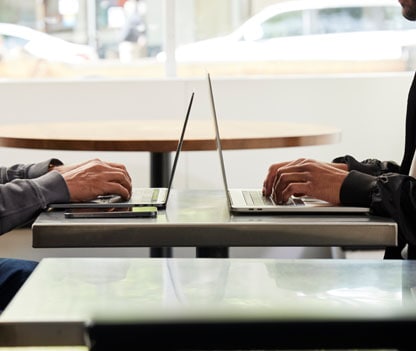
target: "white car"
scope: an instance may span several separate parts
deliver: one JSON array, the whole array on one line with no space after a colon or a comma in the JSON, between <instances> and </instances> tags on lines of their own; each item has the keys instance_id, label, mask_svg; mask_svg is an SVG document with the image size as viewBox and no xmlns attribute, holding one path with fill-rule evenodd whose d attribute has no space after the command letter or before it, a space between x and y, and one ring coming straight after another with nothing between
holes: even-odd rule
<instances>
[{"instance_id":1,"label":"white car","mask_svg":"<svg viewBox=\"0 0 416 351\"><path fill-rule=\"evenodd\" d=\"M75 64L97 59L98 57L95 49L87 45L72 43L45 33L24 26L8 23L0 23L0 46L2 54L7 56L11 52L18 50L22 50L31 56L53 62L57 62Z\"/></svg>"},{"instance_id":2,"label":"white car","mask_svg":"<svg viewBox=\"0 0 416 351\"><path fill-rule=\"evenodd\" d=\"M279 3L267 7L251 18L229 35L201 41L178 47L176 51L176 59L180 62L288 60L391 60L407 58L412 53L416 44L416 23L404 19L401 13L401 7L396 0L294 0ZM160 53L157 59L164 60L166 54Z\"/></svg>"}]
</instances>

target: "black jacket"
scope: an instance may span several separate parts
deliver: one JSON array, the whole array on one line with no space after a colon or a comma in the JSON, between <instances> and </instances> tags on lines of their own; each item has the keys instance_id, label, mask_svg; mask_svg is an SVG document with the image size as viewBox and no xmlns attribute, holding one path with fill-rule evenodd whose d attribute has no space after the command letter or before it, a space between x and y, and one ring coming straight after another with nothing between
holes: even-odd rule
<instances>
[{"instance_id":1,"label":"black jacket","mask_svg":"<svg viewBox=\"0 0 416 351\"><path fill-rule=\"evenodd\" d=\"M397 259L401 257L401 252L405 245L408 244L408 259L416 259L416 179L408 176L416 147L416 76L415 74L408 96L406 119L406 134L404 156L400 166L393 162L383 162L373 159L369 159L359 162L349 155L335 159L334 162L342 162L348 164L350 172L341 187L340 200L344 205L358 205L369 206L373 214L392 218L398 223L399 239L398 247L390 247L386 249L385 258Z\"/></svg>"}]
</instances>

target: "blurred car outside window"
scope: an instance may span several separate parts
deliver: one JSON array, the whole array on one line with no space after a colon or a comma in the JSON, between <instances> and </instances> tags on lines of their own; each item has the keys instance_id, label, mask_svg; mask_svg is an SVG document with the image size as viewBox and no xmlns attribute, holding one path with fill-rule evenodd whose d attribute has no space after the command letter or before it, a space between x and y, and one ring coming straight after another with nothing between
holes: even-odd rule
<instances>
[{"instance_id":1,"label":"blurred car outside window","mask_svg":"<svg viewBox=\"0 0 416 351\"><path fill-rule=\"evenodd\" d=\"M252 16L237 28L228 34L179 45L176 50L176 59L182 70L188 65L193 65L194 69L199 65L205 69L210 66L222 72L243 72L247 74L333 73L377 72L382 71L402 71L412 69L416 66L416 24L403 18L400 6L396 0L293 0L278 2L265 8ZM157 54L157 60L164 61L164 52Z\"/></svg>"},{"instance_id":2,"label":"blurred car outside window","mask_svg":"<svg viewBox=\"0 0 416 351\"><path fill-rule=\"evenodd\" d=\"M416 66L416 23L405 20L401 14L401 9L396 0L278 0L270 5L271 0L259 0L249 6L247 1L231 0L176 0L175 10L167 15L176 17L176 64L178 76L202 76L207 69L213 74L225 76L243 75L310 74L378 72L413 70ZM0 77L119 77L160 77L164 75L164 17L162 1L138 0L95 0L95 7L87 0L45 0L44 30L35 30L36 23L34 14L26 8L25 21L32 24L32 28L22 23L0 23ZM95 11L95 23L90 23L91 15L87 11ZM13 4L18 14L20 10L17 2ZM8 17L4 11L0 16L3 20ZM214 22L212 14L217 14Z\"/></svg>"}]
</instances>

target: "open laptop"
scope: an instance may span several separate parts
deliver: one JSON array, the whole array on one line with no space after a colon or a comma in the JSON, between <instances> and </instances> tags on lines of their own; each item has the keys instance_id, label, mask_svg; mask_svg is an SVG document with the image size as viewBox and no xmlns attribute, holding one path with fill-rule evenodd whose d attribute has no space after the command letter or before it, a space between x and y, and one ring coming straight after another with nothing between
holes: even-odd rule
<instances>
[{"instance_id":1,"label":"open laptop","mask_svg":"<svg viewBox=\"0 0 416 351\"><path fill-rule=\"evenodd\" d=\"M173 181L179 157L180 152L182 148L185 133L194 97L194 93L192 93L188 106L185 118L176 151L168 185L168 188L133 188L132 195L128 201L123 201L121 197L117 195L107 195L101 196L94 200L87 202L54 203L49 205L50 208L59 208L63 209L78 208L104 208L143 206L154 206L160 209L162 209L166 207Z\"/></svg>"},{"instance_id":2,"label":"open laptop","mask_svg":"<svg viewBox=\"0 0 416 351\"><path fill-rule=\"evenodd\" d=\"M279 205L274 203L272 199L262 195L262 189L233 189L229 188L227 179L223 154L222 149L218 119L214 99L212 83L209 73L208 76L209 92L214 123L217 147L220 161L220 166L224 185L226 192L227 199L229 203L230 211L234 213L251 213L255 214L264 213L295 213L299 212L322 213L326 212L343 213L365 213L369 212L369 208L363 207L337 206L321 200L309 197L293 197L285 204Z\"/></svg>"}]
</instances>

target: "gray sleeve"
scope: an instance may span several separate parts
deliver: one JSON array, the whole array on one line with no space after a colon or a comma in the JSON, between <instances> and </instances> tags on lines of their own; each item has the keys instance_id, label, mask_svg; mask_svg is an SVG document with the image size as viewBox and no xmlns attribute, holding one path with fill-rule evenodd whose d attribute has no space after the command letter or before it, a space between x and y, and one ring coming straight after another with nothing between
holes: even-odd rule
<instances>
[{"instance_id":1,"label":"gray sleeve","mask_svg":"<svg viewBox=\"0 0 416 351\"><path fill-rule=\"evenodd\" d=\"M32 179L15 179L4 184L0 184L0 234L6 233L14 228L25 224L32 220L43 210L47 208L48 204L56 202L68 202L70 198L68 189L65 181L60 173L55 171L51 171L39 177Z\"/></svg>"},{"instance_id":2,"label":"gray sleeve","mask_svg":"<svg viewBox=\"0 0 416 351\"><path fill-rule=\"evenodd\" d=\"M25 164L17 164L10 167L0 167L0 184L5 184L12 181L16 179L30 179L37 178L47 173L51 165L62 165L61 161L52 158L39 163Z\"/></svg>"}]
</instances>

